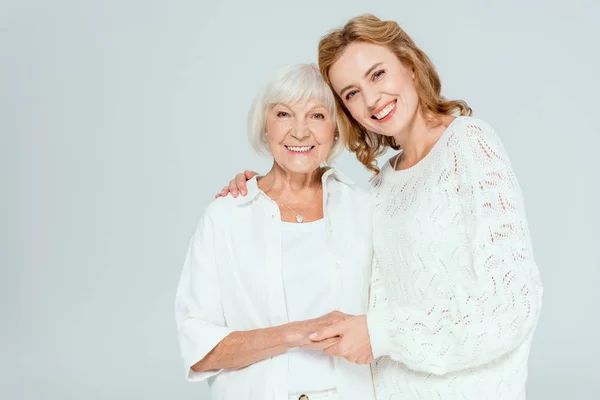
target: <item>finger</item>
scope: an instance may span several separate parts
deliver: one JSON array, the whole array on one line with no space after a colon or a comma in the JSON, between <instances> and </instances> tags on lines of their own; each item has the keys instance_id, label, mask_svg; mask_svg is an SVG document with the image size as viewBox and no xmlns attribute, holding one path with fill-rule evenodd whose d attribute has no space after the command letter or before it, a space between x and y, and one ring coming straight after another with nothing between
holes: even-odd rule
<instances>
[{"instance_id":1,"label":"finger","mask_svg":"<svg viewBox=\"0 0 600 400\"><path fill-rule=\"evenodd\" d=\"M359 357L356 361L357 364L367 364L368 362L367 363L367 358L365 357Z\"/></svg>"},{"instance_id":2,"label":"finger","mask_svg":"<svg viewBox=\"0 0 600 400\"><path fill-rule=\"evenodd\" d=\"M226 187L224 187L221 192L218 193L215 197L215 198L222 197L226 197L228 193L228 188Z\"/></svg>"},{"instance_id":3,"label":"finger","mask_svg":"<svg viewBox=\"0 0 600 400\"><path fill-rule=\"evenodd\" d=\"M245 196L247 192L247 187L246 182L247 180L245 174L237 174L235 180L236 188Z\"/></svg>"},{"instance_id":4,"label":"finger","mask_svg":"<svg viewBox=\"0 0 600 400\"><path fill-rule=\"evenodd\" d=\"M340 356L339 345L338 343L337 343L333 345L328 347L329 348L323 349L323 351L324 353L330 356Z\"/></svg>"},{"instance_id":5,"label":"finger","mask_svg":"<svg viewBox=\"0 0 600 400\"><path fill-rule=\"evenodd\" d=\"M333 338L318 342L312 342L308 344L300 346L302 348L306 349L319 350L323 350L332 346L336 344L339 340L339 338Z\"/></svg>"},{"instance_id":6,"label":"finger","mask_svg":"<svg viewBox=\"0 0 600 400\"><path fill-rule=\"evenodd\" d=\"M253 171L246 170L244 173L245 176L247 180L249 180L253 178L254 176L258 175L258 173Z\"/></svg>"},{"instance_id":7,"label":"finger","mask_svg":"<svg viewBox=\"0 0 600 400\"><path fill-rule=\"evenodd\" d=\"M344 321L349 319L353 317L353 315L347 314L342 312L338 310L336 310L329 314L337 321Z\"/></svg>"},{"instance_id":8,"label":"finger","mask_svg":"<svg viewBox=\"0 0 600 400\"><path fill-rule=\"evenodd\" d=\"M232 179L227 187L227 188L229 192L233 192L233 191L238 189L236 183L236 178Z\"/></svg>"},{"instance_id":9,"label":"finger","mask_svg":"<svg viewBox=\"0 0 600 400\"><path fill-rule=\"evenodd\" d=\"M235 180L231 180L229 184L224 190L226 193L230 194L235 197L237 197L237 188L235 185Z\"/></svg>"},{"instance_id":10,"label":"finger","mask_svg":"<svg viewBox=\"0 0 600 400\"><path fill-rule=\"evenodd\" d=\"M320 342L316 342L319 343L330 343L327 341L332 340L331 344L327 344L323 349L324 350L328 349L337 344L338 344L341 339L342 338L337 337L335 338L330 339Z\"/></svg>"},{"instance_id":11,"label":"finger","mask_svg":"<svg viewBox=\"0 0 600 400\"><path fill-rule=\"evenodd\" d=\"M332 325L328 327L324 328L317 332L312 333L309 337L312 341L320 341L338 336L342 336L343 329L340 323L336 325Z\"/></svg>"},{"instance_id":12,"label":"finger","mask_svg":"<svg viewBox=\"0 0 600 400\"><path fill-rule=\"evenodd\" d=\"M360 357L357 361L358 364L370 364L373 360L372 355L367 355L369 356Z\"/></svg>"}]
</instances>

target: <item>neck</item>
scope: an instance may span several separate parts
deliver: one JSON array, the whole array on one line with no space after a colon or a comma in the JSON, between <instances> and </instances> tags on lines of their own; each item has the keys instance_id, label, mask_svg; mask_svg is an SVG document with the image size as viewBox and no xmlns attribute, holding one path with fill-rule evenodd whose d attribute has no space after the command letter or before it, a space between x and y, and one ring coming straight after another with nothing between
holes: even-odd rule
<instances>
[{"instance_id":1,"label":"neck","mask_svg":"<svg viewBox=\"0 0 600 400\"><path fill-rule=\"evenodd\" d=\"M417 163L424 158L435 144L446 129L454 117L445 115L437 115L430 119L426 119L422 112L418 110L413 118L404 130L393 136L395 140L402 149L402 163L405 168L409 167Z\"/></svg>"},{"instance_id":2,"label":"neck","mask_svg":"<svg viewBox=\"0 0 600 400\"><path fill-rule=\"evenodd\" d=\"M302 191L306 189L318 189L321 184L322 169L318 168L310 173L297 173L286 170L276 163L275 162L270 171L266 174L265 179L268 182L277 190L290 191L294 192L298 191Z\"/></svg>"}]
</instances>

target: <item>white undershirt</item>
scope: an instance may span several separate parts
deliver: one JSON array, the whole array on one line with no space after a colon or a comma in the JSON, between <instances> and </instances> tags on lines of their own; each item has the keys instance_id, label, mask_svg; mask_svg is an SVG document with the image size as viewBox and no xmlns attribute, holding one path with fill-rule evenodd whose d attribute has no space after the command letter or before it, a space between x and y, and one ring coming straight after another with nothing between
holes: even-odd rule
<instances>
[{"instance_id":1,"label":"white undershirt","mask_svg":"<svg viewBox=\"0 0 600 400\"><path fill-rule=\"evenodd\" d=\"M334 302L330 290L330 275L327 265L327 237L325 219L304 223L283 223L282 252L283 279L288 316L290 322L316 318L332 311ZM335 387L333 359L320 351L303 349L293 349L288 352L289 358L289 393L330 389Z\"/></svg>"}]
</instances>

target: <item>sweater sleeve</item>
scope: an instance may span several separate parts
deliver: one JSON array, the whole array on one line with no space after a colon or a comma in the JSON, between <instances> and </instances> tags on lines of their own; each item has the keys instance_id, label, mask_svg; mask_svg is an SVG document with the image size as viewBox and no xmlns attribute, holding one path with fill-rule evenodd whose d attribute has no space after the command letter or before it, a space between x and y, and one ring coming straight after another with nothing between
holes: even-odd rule
<instances>
[{"instance_id":1,"label":"sweater sleeve","mask_svg":"<svg viewBox=\"0 0 600 400\"><path fill-rule=\"evenodd\" d=\"M372 310L376 308L386 307L387 303L387 299L384 282L381 273L380 266L375 257L373 257L371 273L371 278L369 296L369 309Z\"/></svg>"},{"instance_id":2,"label":"sweater sleeve","mask_svg":"<svg viewBox=\"0 0 600 400\"><path fill-rule=\"evenodd\" d=\"M199 224L194 235L191 240L178 285L175 302L175 312L180 348L184 363L186 378L190 381L203 381L221 371L194 372L191 367L203 358L232 331L226 326L222 309L220 287L218 278L214 244L214 225L208 211Z\"/></svg>"},{"instance_id":3,"label":"sweater sleeve","mask_svg":"<svg viewBox=\"0 0 600 400\"><path fill-rule=\"evenodd\" d=\"M401 305L389 300L384 304L371 310L366 316L374 357L386 355L414 370L441 375L490 363L515 349L528 338L537 324L542 298L542 288L537 267L534 260L521 190L504 149L492 128L482 123L467 128L457 153L464 162L464 172L459 183L471 188L474 196L465 208L469 221L470 265L453 267L466 267L473 271L475 278L469 282L453 281L449 290L418 304Z\"/></svg>"}]
</instances>

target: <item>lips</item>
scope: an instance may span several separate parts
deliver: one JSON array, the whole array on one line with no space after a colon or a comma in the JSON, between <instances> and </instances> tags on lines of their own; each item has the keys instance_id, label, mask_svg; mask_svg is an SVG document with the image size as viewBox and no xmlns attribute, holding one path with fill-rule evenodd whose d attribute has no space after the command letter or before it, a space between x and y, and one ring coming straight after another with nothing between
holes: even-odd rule
<instances>
[{"instance_id":1,"label":"lips","mask_svg":"<svg viewBox=\"0 0 600 400\"><path fill-rule=\"evenodd\" d=\"M290 151L296 153L306 153L313 149L316 146L284 146Z\"/></svg>"},{"instance_id":2,"label":"lips","mask_svg":"<svg viewBox=\"0 0 600 400\"><path fill-rule=\"evenodd\" d=\"M383 120L387 117L396 109L397 102L398 101L394 100L381 108L374 113L371 117L372 119L379 120L379 121Z\"/></svg>"}]
</instances>

